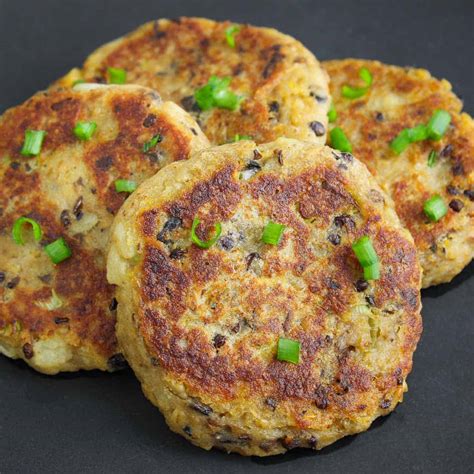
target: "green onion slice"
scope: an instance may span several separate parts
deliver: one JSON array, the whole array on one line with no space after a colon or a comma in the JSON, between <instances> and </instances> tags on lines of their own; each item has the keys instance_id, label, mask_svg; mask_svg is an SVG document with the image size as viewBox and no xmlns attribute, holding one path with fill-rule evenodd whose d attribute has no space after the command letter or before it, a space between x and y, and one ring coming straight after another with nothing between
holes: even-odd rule
<instances>
[{"instance_id":1,"label":"green onion slice","mask_svg":"<svg viewBox=\"0 0 474 474\"><path fill-rule=\"evenodd\" d=\"M143 146L143 152L146 153L150 151L153 148L159 143L162 141L162 136L159 134L157 134L152 137L150 141L146 142Z\"/></svg>"},{"instance_id":2,"label":"green onion slice","mask_svg":"<svg viewBox=\"0 0 474 474\"><path fill-rule=\"evenodd\" d=\"M429 155L428 158L428 162L427 160L428 167L434 167L437 161L438 156L436 151L434 150L432 150Z\"/></svg>"},{"instance_id":3,"label":"green onion slice","mask_svg":"<svg viewBox=\"0 0 474 474\"><path fill-rule=\"evenodd\" d=\"M231 48L235 48L235 37L238 33L240 30L240 26L235 24L228 27L225 32L226 40L228 44Z\"/></svg>"},{"instance_id":4,"label":"green onion slice","mask_svg":"<svg viewBox=\"0 0 474 474\"><path fill-rule=\"evenodd\" d=\"M425 214L432 222L438 222L441 218L445 216L448 210L447 206L443 200L440 195L435 195L430 198L424 203L423 210Z\"/></svg>"},{"instance_id":5,"label":"green onion slice","mask_svg":"<svg viewBox=\"0 0 474 474\"><path fill-rule=\"evenodd\" d=\"M390 143L390 148L398 155L400 155L410 144L411 143L410 138L409 129L403 129Z\"/></svg>"},{"instance_id":6,"label":"green onion slice","mask_svg":"<svg viewBox=\"0 0 474 474\"><path fill-rule=\"evenodd\" d=\"M29 224L32 226L34 239L37 241L41 240L43 233L41 228L38 222L33 219L25 217L19 217L14 223L12 229L12 236L15 242L19 245L24 245L25 243L22 234L24 224Z\"/></svg>"},{"instance_id":7,"label":"green onion slice","mask_svg":"<svg viewBox=\"0 0 474 474\"><path fill-rule=\"evenodd\" d=\"M126 75L127 75L125 70L121 68L108 67L107 70L108 78L108 82L111 84L125 84L126 82Z\"/></svg>"},{"instance_id":8,"label":"green onion slice","mask_svg":"<svg viewBox=\"0 0 474 474\"><path fill-rule=\"evenodd\" d=\"M129 180L121 179L117 179L114 184L117 192L125 192L130 193L134 192L137 188L137 186L136 182Z\"/></svg>"},{"instance_id":9,"label":"green onion slice","mask_svg":"<svg viewBox=\"0 0 474 474\"><path fill-rule=\"evenodd\" d=\"M57 264L67 259L72 256L72 251L63 237L58 239L45 246L44 250L50 258L53 263Z\"/></svg>"},{"instance_id":10,"label":"green onion slice","mask_svg":"<svg viewBox=\"0 0 474 474\"><path fill-rule=\"evenodd\" d=\"M233 141L236 142L244 140L252 140L252 137L248 135L244 135L236 134L235 133Z\"/></svg>"},{"instance_id":11,"label":"green onion slice","mask_svg":"<svg viewBox=\"0 0 474 474\"><path fill-rule=\"evenodd\" d=\"M359 70L359 76L363 81L365 83L365 87L354 87L346 85L343 85L342 90L342 95L347 98L352 99L360 98L367 93L369 89L373 82L373 77L371 73L367 68L364 67Z\"/></svg>"},{"instance_id":12,"label":"green onion slice","mask_svg":"<svg viewBox=\"0 0 474 474\"><path fill-rule=\"evenodd\" d=\"M422 141L427 139L428 137L428 129L425 125L421 124L416 126L412 128L407 129L407 134L411 144L412 143Z\"/></svg>"},{"instance_id":13,"label":"green onion slice","mask_svg":"<svg viewBox=\"0 0 474 474\"><path fill-rule=\"evenodd\" d=\"M362 267L369 267L374 264L378 262L378 257L373 246L369 236L365 235L352 244L352 248L358 260Z\"/></svg>"},{"instance_id":14,"label":"green onion slice","mask_svg":"<svg viewBox=\"0 0 474 474\"><path fill-rule=\"evenodd\" d=\"M372 280L376 280L380 278L380 264L381 263L377 262L375 263L365 267L363 267L364 279L367 281Z\"/></svg>"},{"instance_id":15,"label":"green onion slice","mask_svg":"<svg viewBox=\"0 0 474 474\"><path fill-rule=\"evenodd\" d=\"M206 85L196 91L194 95L196 102L200 109L204 111L216 107L234 111L238 108L243 98L228 89L232 78L220 78L213 75L211 77Z\"/></svg>"},{"instance_id":16,"label":"green onion slice","mask_svg":"<svg viewBox=\"0 0 474 474\"><path fill-rule=\"evenodd\" d=\"M300 348L300 343L301 342L286 338L279 338L278 342L277 355L277 360L289 362L295 364L299 364Z\"/></svg>"},{"instance_id":17,"label":"green onion slice","mask_svg":"<svg viewBox=\"0 0 474 474\"><path fill-rule=\"evenodd\" d=\"M87 82L83 79L78 79L76 80L72 83L72 87L77 86L75 85L81 84Z\"/></svg>"},{"instance_id":18,"label":"green onion slice","mask_svg":"<svg viewBox=\"0 0 474 474\"><path fill-rule=\"evenodd\" d=\"M23 146L21 150L21 154L25 156L36 156L40 153L42 145L46 132L42 130L38 131L34 130L25 130L25 136Z\"/></svg>"},{"instance_id":19,"label":"green onion slice","mask_svg":"<svg viewBox=\"0 0 474 474\"><path fill-rule=\"evenodd\" d=\"M427 132L429 137L433 140L437 140L441 139L446 132L451 121L451 116L447 111L441 110L436 110L427 125Z\"/></svg>"},{"instance_id":20,"label":"green onion slice","mask_svg":"<svg viewBox=\"0 0 474 474\"><path fill-rule=\"evenodd\" d=\"M97 127L96 123L92 121L88 122L84 122L78 121L73 130L74 135L79 139L85 141L90 140L95 131Z\"/></svg>"},{"instance_id":21,"label":"green onion slice","mask_svg":"<svg viewBox=\"0 0 474 474\"><path fill-rule=\"evenodd\" d=\"M333 148L343 152L347 152L352 153L352 145L343 131L340 127L335 127L330 133L331 145Z\"/></svg>"},{"instance_id":22,"label":"green onion slice","mask_svg":"<svg viewBox=\"0 0 474 474\"><path fill-rule=\"evenodd\" d=\"M328 120L331 123L335 122L337 118L337 113L333 102L332 101L328 112L327 114Z\"/></svg>"},{"instance_id":23,"label":"green onion slice","mask_svg":"<svg viewBox=\"0 0 474 474\"><path fill-rule=\"evenodd\" d=\"M284 231L286 226L281 224L270 221L264 228L263 233L261 239L264 243L272 245L278 245L280 242Z\"/></svg>"},{"instance_id":24,"label":"green onion slice","mask_svg":"<svg viewBox=\"0 0 474 474\"><path fill-rule=\"evenodd\" d=\"M201 240L196 233L196 229L200 223L200 219L194 217L191 230L191 239L194 244L203 249L207 249L214 245L220 237L222 229L221 223L215 223L214 236L206 241Z\"/></svg>"}]
</instances>

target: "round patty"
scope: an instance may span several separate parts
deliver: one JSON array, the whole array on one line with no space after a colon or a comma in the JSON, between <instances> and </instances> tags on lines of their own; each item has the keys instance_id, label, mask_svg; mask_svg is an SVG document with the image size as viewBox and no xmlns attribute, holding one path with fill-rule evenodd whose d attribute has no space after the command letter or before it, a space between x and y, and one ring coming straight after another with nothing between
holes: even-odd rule
<instances>
[{"instance_id":1,"label":"round patty","mask_svg":"<svg viewBox=\"0 0 474 474\"><path fill-rule=\"evenodd\" d=\"M212 148L196 155L186 162L172 164L144 183L118 213L112 231L107 266L109 282L118 285L118 339L147 396L162 411L170 428L204 449L215 447L248 455L270 456L295 447L321 448L346 435L366 430L374 419L393 410L406 390L405 380L412 367L412 356L421 332L419 289L422 277L413 241L364 165L351 156L306 142L281 139L258 147L251 141ZM363 235L369 235L382 266L380 280L366 282L350 244ZM299 364L275 359L280 337L300 344ZM270 220L286 226L279 245L264 244L261 239L263 230ZM219 239L208 250L190 242L191 229L196 217L201 221L194 231L199 239L206 241L214 236L216 223L222 225Z\"/></svg>"},{"instance_id":2,"label":"round patty","mask_svg":"<svg viewBox=\"0 0 474 474\"><path fill-rule=\"evenodd\" d=\"M181 105L194 116L211 142L216 145L233 141L236 135L252 137L256 142L267 142L283 136L308 140L324 144L327 124L327 112L329 105L327 76L314 56L298 41L273 29L242 25L236 25L239 29L233 36L235 44L232 48L226 40L226 31L235 24L228 22L217 22L200 18L182 18L175 20L164 19L148 23L126 36L101 47L86 60L82 70L75 69L58 83L68 86L81 77L89 82L107 82L109 78L107 67L125 68L127 82L140 84L157 90L165 100L171 100ZM244 98L237 111L215 107L202 112L194 98L195 92L206 84L213 74L219 78L231 77L229 89Z\"/></svg>"},{"instance_id":3,"label":"round patty","mask_svg":"<svg viewBox=\"0 0 474 474\"><path fill-rule=\"evenodd\" d=\"M114 331L116 304L112 285L107 284L104 251L113 217L129 194L115 190L115 179L126 179L139 183L170 162L187 158L190 153L207 146L208 142L194 121L175 104L162 101L154 91L138 86L96 86L80 86L78 90L58 90L38 93L23 104L5 112L0 122L0 352L10 357L23 359L34 368L47 374L82 369L115 369L124 364L123 357L118 353ZM44 236L36 242L28 224L22 229L25 245L18 245L11 236L14 221L24 215L40 223ZM21 152L26 129L47 132L38 156L23 156ZM71 257L55 265L45 252L45 246L62 236L72 251ZM72 131L79 121L94 121L98 126L89 141L79 140ZM147 152L143 151L144 143L159 134L161 141Z\"/></svg>"},{"instance_id":4,"label":"round patty","mask_svg":"<svg viewBox=\"0 0 474 474\"><path fill-rule=\"evenodd\" d=\"M401 221L411 232L418 250L423 272L423 287L450 281L473 259L474 250L474 122L468 114L462 112L462 103L451 90L451 86L447 81L434 79L427 71L386 65L376 61L347 59L324 62L324 66L331 77L331 91L337 113L335 125L342 128L352 144L354 155L366 164L379 183L393 199ZM451 126L440 141L426 140L412 144L398 156L389 147L390 142L404 129L427 123L437 108L448 111L452 118ZM360 86L359 70L363 67L369 69L373 76L373 83L366 94L359 99L353 100L343 97L341 93L343 85ZM440 195L448 207L448 213L436 223L430 222L423 211L424 202L434 195Z\"/></svg>"}]
</instances>

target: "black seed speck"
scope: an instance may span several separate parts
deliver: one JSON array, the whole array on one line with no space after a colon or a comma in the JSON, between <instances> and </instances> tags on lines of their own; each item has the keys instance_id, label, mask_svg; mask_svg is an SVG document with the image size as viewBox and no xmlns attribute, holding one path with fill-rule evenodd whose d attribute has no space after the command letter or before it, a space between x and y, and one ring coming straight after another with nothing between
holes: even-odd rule
<instances>
[{"instance_id":1,"label":"black seed speck","mask_svg":"<svg viewBox=\"0 0 474 474\"><path fill-rule=\"evenodd\" d=\"M95 162L97 168L102 171L106 171L110 169L110 168L113 164L113 158L110 156L105 156L95 161L97 162Z\"/></svg>"},{"instance_id":2,"label":"black seed speck","mask_svg":"<svg viewBox=\"0 0 474 474\"><path fill-rule=\"evenodd\" d=\"M347 215L339 215L341 216L336 216L334 219L334 224L339 228L345 227L347 231L353 231L355 228L355 222L351 216Z\"/></svg>"},{"instance_id":3,"label":"black seed speck","mask_svg":"<svg viewBox=\"0 0 474 474\"><path fill-rule=\"evenodd\" d=\"M366 302L371 306L375 306L375 300L373 296L371 295L367 295L365 298Z\"/></svg>"},{"instance_id":4,"label":"black seed speck","mask_svg":"<svg viewBox=\"0 0 474 474\"><path fill-rule=\"evenodd\" d=\"M376 112L375 117L376 121L380 122L384 121L384 117L383 113L380 112Z\"/></svg>"},{"instance_id":5,"label":"black seed speck","mask_svg":"<svg viewBox=\"0 0 474 474\"><path fill-rule=\"evenodd\" d=\"M229 235L223 237L219 240L219 244L221 248L227 251L231 250L234 247L235 243L231 236L227 236Z\"/></svg>"},{"instance_id":6,"label":"black seed speck","mask_svg":"<svg viewBox=\"0 0 474 474\"><path fill-rule=\"evenodd\" d=\"M341 236L338 234L329 234L328 239L328 241L334 245L339 245L341 241Z\"/></svg>"},{"instance_id":7,"label":"black seed speck","mask_svg":"<svg viewBox=\"0 0 474 474\"><path fill-rule=\"evenodd\" d=\"M311 91L310 94L311 97L315 98L315 100L319 103L326 103L328 98L327 96L319 95L316 93Z\"/></svg>"},{"instance_id":8,"label":"black seed speck","mask_svg":"<svg viewBox=\"0 0 474 474\"><path fill-rule=\"evenodd\" d=\"M82 218L83 214L82 210L83 208L83 198L81 195L76 201L76 202L73 208L73 213L77 220L79 220Z\"/></svg>"},{"instance_id":9,"label":"black seed speck","mask_svg":"<svg viewBox=\"0 0 474 474\"><path fill-rule=\"evenodd\" d=\"M4 272L0 272L0 283L3 283L5 280L5 274Z\"/></svg>"},{"instance_id":10,"label":"black seed speck","mask_svg":"<svg viewBox=\"0 0 474 474\"><path fill-rule=\"evenodd\" d=\"M213 411L211 407L197 401L192 401L190 405L192 409L193 409L206 416L209 416Z\"/></svg>"},{"instance_id":11,"label":"black seed speck","mask_svg":"<svg viewBox=\"0 0 474 474\"><path fill-rule=\"evenodd\" d=\"M18 276L17 276L7 283L6 287L9 289L13 289L17 286L20 281L20 277Z\"/></svg>"},{"instance_id":12,"label":"black seed speck","mask_svg":"<svg viewBox=\"0 0 474 474\"><path fill-rule=\"evenodd\" d=\"M193 128L191 127L190 129L192 133L196 136L198 135L198 133L195 128Z\"/></svg>"},{"instance_id":13,"label":"black seed speck","mask_svg":"<svg viewBox=\"0 0 474 474\"><path fill-rule=\"evenodd\" d=\"M276 101L272 101L269 105L269 111L274 113L278 113L280 108L279 103Z\"/></svg>"},{"instance_id":14,"label":"black seed speck","mask_svg":"<svg viewBox=\"0 0 474 474\"><path fill-rule=\"evenodd\" d=\"M185 249L175 248L177 249L173 249L170 253L170 258L176 260L178 260L183 259L187 252Z\"/></svg>"},{"instance_id":15,"label":"black seed speck","mask_svg":"<svg viewBox=\"0 0 474 474\"><path fill-rule=\"evenodd\" d=\"M463 175L464 175L465 171L464 170L463 164L459 162L458 162L454 164L451 169L454 176Z\"/></svg>"},{"instance_id":16,"label":"black seed speck","mask_svg":"<svg viewBox=\"0 0 474 474\"><path fill-rule=\"evenodd\" d=\"M226 337L224 335L220 334L216 334L213 339L213 344L216 349L217 349L225 345L226 341Z\"/></svg>"},{"instance_id":17,"label":"black seed speck","mask_svg":"<svg viewBox=\"0 0 474 474\"><path fill-rule=\"evenodd\" d=\"M466 190L464 191L464 195L465 195L472 201L474 201L474 190Z\"/></svg>"},{"instance_id":18,"label":"black seed speck","mask_svg":"<svg viewBox=\"0 0 474 474\"><path fill-rule=\"evenodd\" d=\"M445 157L451 156L453 149L453 148L451 144L447 144L440 152L440 156Z\"/></svg>"},{"instance_id":19,"label":"black seed speck","mask_svg":"<svg viewBox=\"0 0 474 474\"><path fill-rule=\"evenodd\" d=\"M200 111L199 107L196 102L194 96L190 95L192 96L187 96L185 97L181 100L181 104L184 109L189 112L192 111Z\"/></svg>"},{"instance_id":20,"label":"black seed speck","mask_svg":"<svg viewBox=\"0 0 474 474\"><path fill-rule=\"evenodd\" d=\"M314 133L315 133L315 135L319 137L324 135L326 131L326 130L324 126L321 122L315 121L313 121L309 123L309 126Z\"/></svg>"},{"instance_id":21,"label":"black seed speck","mask_svg":"<svg viewBox=\"0 0 474 474\"><path fill-rule=\"evenodd\" d=\"M261 258L260 254L256 252L252 252L246 257L247 269L248 270L255 259L259 259Z\"/></svg>"},{"instance_id":22,"label":"black seed speck","mask_svg":"<svg viewBox=\"0 0 474 474\"><path fill-rule=\"evenodd\" d=\"M449 206L452 210L456 212L460 212L463 209L464 205L462 201L458 199L454 199L450 201Z\"/></svg>"},{"instance_id":23,"label":"black seed speck","mask_svg":"<svg viewBox=\"0 0 474 474\"><path fill-rule=\"evenodd\" d=\"M369 284L366 280L362 279L360 279L356 281L355 286L357 292L362 292L366 290L369 286Z\"/></svg>"},{"instance_id":24,"label":"black seed speck","mask_svg":"<svg viewBox=\"0 0 474 474\"><path fill-rule=\"evenodd\" d=\"M19 162L15 162L15 161L10 163L10 167L14 170L18 170L20 168L21 164Z\"/></svg>"},{"instance_id":25,"label":"black seed speck","mask_svg":"<svg viewBox=\"0 0 474 474\"><path fill-rule=\"evenodd\" d=\"M187 426L186 425L183 429L183 432L189 436L192 437L192 431L191 427Z\"/></svg>"},{"instance_id":26,"label":"black seed speck","mask_svg":"<svg viewBox=\"0 0 474 474\"><path fill-rule=\"evenodd\" d=\"M261 159L262 157L262 155L258 149L254 149L253 153L255 161L256 160Z\"/></svg>"},{"instance_id":27,"label":"black seed speck","mask_svg":"<svg viewBox=\"0 0 474 474\"><path fill-rule=\"evenodd\" d=\"M460 194L460 190L454 186L452 185L448 185L446 189L448 193L448 194L452 195L456 195Z\"/></svg>"},{"instance_id":28,"label":"black seed speck","mask_svg":"<svg viewBox=\"0 0 474 474\"><path fill-rule=\"evenodd\" d=\"M382 409L386 409L390 408L391 404L391 401L389 400L384 399L380 404L380 406Z\"/></svg>"},{"instance_id":29,"label":"black seed speck","mask_svg":"<svg viewBox=\"0 0 474 474\"><path fill-rule=\"evenodd\" d=\"M55 317L54 319L54 323L59 325L60 324L64 324L69 322L69 318L67 317Z\"/></svg>"},{"instance_id":30,"label":"black seed speck","mask_svg":"<svg viewBox=\"0 0 474 474\"><path fill-rule=\"evenodd\" d=\"M341 287L339 283L338 283L334 280L330 278L327 281L328 287L332 289L337 290L341 289Z\"/></svg>"},{"instance_id":31,"label":"black seed speck","mask_svg":"<svg viewBox=\"0 0 474 474\"><path fill-rule=\"evenodd\" d=\"M316 449L317 447L317 438L313 436L311 436L308 441L308 444L311 449Z\"/></svg>"},{"instance_id":32,"label":"black seed speck","mask_svg":"<svg viewBox=\"0 0 474 474\"><path fill-rule=\"evenodd\" d=\"M114 311L116 310L118 306L118 302L116 298L114 296L111 301L109 305L109 309L110 311Z\"/></svg>"},{"instance_id":33,"label":"black seed speck","mask_svg":"<svg viewBox=\"0 0 474 474\"><path fill-rule=\"evenodd\" d=\"M117 353L110 357L107 362L109 369L114 370L118 370L123 369L128 367L128 364L124 357L122 353Z\"/></svg>"},{"instance_id":34,"label":"black seed speck","mask_svg":"<svg viewBox=\"0 0 474 474\"><path fill-rule=\"evenodd\" d=\"M246 164L245 169L246 170L261 170L261 166L258 162L254 160L251 160Z\"/></svg>"},{"instance_id":35,"label":"black seed speck","mask_svg":"<svg viewBox=\"0 0 474 474\"><path fill-rule=\"evenodd\" d=\"M157 235L157 240L158 240L166 244L173 242L171 240L166 238L166 234L173 231L182 225L182 221L179 217L171 216L165 223L162 229Z\"/></svg>"},{"instance_id":36,"label":"black seed speck","mask_svg":"<svg viewBox=\"0 0 474 474\"><path fill-rule=\"evenodd\" d=\"M31 344L29 343L25 343L22 348L24 354L26 359L31 359L34 355L33 348Z\"/></svg>"},{"instance_id":37,"label":"black seed speck","mask_svg":"<svg viewBox=\"0 0 474 474\"><path fill-rule=\"evenodd\" d=\"M65 210L62 211L60 215L60 220L62 224L65 228L69 227L71 223L71 220L69 215L69 211L65 209Z\"/></svg>"},{"instance_id":38,"label":"black seed speck","mask_svg":"<svg viewBox=\"0 0 474 474\"><path fill-rule=\"evenodd\" d=\"M278 403L274 398L269 397L265 399L265 404L269 406L274 412L277 407Z\"/></svg>"},{"instance_id":39,"label":"black seed speck","mask_svg":"<svg viewBox=\"0 0 474 474\"><path fill-rule=\"evenodd\" d=\"M156 121L156 116L153 114L149 114L145 119L143 123L143 126L147 128L151 127Z\"/></svg>"}]
</instances>

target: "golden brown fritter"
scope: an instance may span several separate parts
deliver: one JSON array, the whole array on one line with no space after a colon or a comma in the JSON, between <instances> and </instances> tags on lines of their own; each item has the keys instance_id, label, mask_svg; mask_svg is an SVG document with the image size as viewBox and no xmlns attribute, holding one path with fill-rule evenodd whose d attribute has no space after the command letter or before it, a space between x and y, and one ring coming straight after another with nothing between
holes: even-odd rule
<instances>
[{"instance_id":1,"label":"golden brown fritter","mask_svg":"<svg viewBox=\"0 0 474 474\"><path fill-rule=\"evenodd\" d=\"M462 102L452 93L450 84L446 81L433 78L428 71L386 65L376 61L348 59L324 62L331 79L331 91L337 113L337 120L333 125L341 127L352 143L354 155L366 164L379 183L393 199L400 219L413 235L423 270L423 287L450 281L473 259L474 250L474 122L468 114L462 112ZM412 144L397 157L388 144L404 129L427 123L436 109L446 110L451 114L452 124L442 139L438 141L427 140ZM355 100L342 97L341 90L344 84L360 86L359 71L363 67L368 68L373 75L373 83L366 95ZM423 203L438 193L449 207L447 215L435 224L429 221L423 211ZM428 157L433 150L436 154L434 167L428 165Z\"/></svg>"},{"instance_id":2,"label":"golden brown fritter","mask_svg":"<svg viewBox=\"0 0 474 474\"><path fill-rule=\"evenodd\" d=\"M114 330L116 306L113 289L106 281L104 251L114 215L127 197L127 193L118 193L114 186L115 179L128 179L138 183L151 176L165 164L187 158L190 153L207 146L208 142L194 121L175 104L162 101L154 91L138 86L80 86L78 90L60 90L39 93L21 105L6 111L0 119L0 279L0 352L10 357L23 359L34 368L45 373L83 369L113 370L124 363L118 352ZM12 237L12 225L21 215L33 218L42 226L43 239L36 243L27 225L23 230L26 242L24 246L16 244ZM47 131L40 153L36 158L20 154L26 129ZM72 250L72 257L55 266L42 247L63 236ZM77 121L95 121L97 130L89 141L81 141L72 133ZM143 144L159 133L162 141L145 154Z\"/></svg>"},{"instance_id":3,"label":"golden brown fritter","mask_svg":"<svg viewBox=\"0 0 474 474\"><path fill-rule=\"evenodd\" d=\"M176 20L164 19L148 23L126 36L101 47L86 60L82 70L76 69L60 80L60 84L68 86L78 79L84 79L89 82L108 82L107 67L124 68L127 74L127 82L140 84L157 90L164 100L171 100L181 105L194 116L211 142L217 144L233 141L236 134L251 136L256 142L267 142L283 136L308 140L324 144L327 125L327 112L329 104L327 76L314 56L298 41L273 29L242 25L235 37L235 47L231 47L226 41L226 30L234 24L227 22L217 22L200 18L180 18ZM220 108L214 108L204 112L199 109L194 99L195 91L205 85L212 75L232 78L230 89L244 98L239 110L231 111Z\"/></svg>"},{"instance_id":4,"label":"golden brown fritter","mask_svg":"<svg viewBox=\"0 0 474 474\"><path fill-rule=\"evenodd\" d=\"M117 285L118 311L117 334L125 355L141 382L145 395L162 411L170 428L204 449L216 447L246 455L270 456L298 446L319 449L344 436L366 430L375 418L393 411L406 389L405 380L412 367L412 355L421 333L420 300L421 269L410 233L402 227L391 205L364 165L352 157L315 144L286 139L258 146L249 141L215 147L197 154L185 162L171 164L143 183L119 211L112 228L107 267L109 282ZM361 281L362 271L350 245L362 235L370 236L381 263L381 278L376 281ZM281 336L301 343L300 364L276 360L277 344ZM280 245L263 244L261 234L269 220L286 225ZM195 231L202 241L214 236L216 222L223 228L219 240L209 249L200 248L190 241L192 223L196 217L202 221Z\"/></svg>"}]
</instances>

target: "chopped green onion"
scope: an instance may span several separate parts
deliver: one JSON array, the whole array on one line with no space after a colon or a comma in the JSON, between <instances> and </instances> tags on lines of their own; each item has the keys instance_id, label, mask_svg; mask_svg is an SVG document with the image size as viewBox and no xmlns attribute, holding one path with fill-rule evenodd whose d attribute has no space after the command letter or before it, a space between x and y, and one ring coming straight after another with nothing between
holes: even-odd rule
<instances>
[{"instance_id":1,"label":"chopped green onion","mask_svg":"<svg viewBox=\"0 0 474 474\"><path fill-rule=\"evenodd\" d=\"M277 360L289 362L295 364L299 364L300 348L300 343L301 342L286 338L279 338L278 342L277 355Z\"/></svg>"},{"instance_id":2,"label":"chopped green onion","mask_svg":"<svg viewBox=\"0 0 474 474\"><path fill-rule=\"evenodd\" d=\"M244 135L236 134L235 133L233 141L236 142L244 140L252 140L252 137L248 135Z\"/></svg>"},{"instance_id":3,"label":"chopped green onion","mask_svg":"<svg viewBox=\"0 0 474 474\"><path fill-rule=\"evenodd\" d=\"M451 116L447 111L441 110L436 110L427 125L427 132L429 136L432 140L437 140L441 139L446 132L451 121Z\"/></svg>"},{"instance_id":4,"label":"chopped green onion","mask_svg":"<svg viewBox=\"0 0 474 474\"><path fill-rule=\"evenodd\" d=\"M423 210L425 214L432 222L436 222L440 220L444 216L445 216L448 210L447 206L443 200L440 195L435 195L430 198L424 203Z\"/></svg>"},{"instance_id":5,"label":"chopped green onion","mask_svg":"<svg viewBox=\"0 0 474 474\"><path fill-rule=\"evenodd\" d=\"M410 138L409 129L403 129L390 143L390 148L398 155L400 155L410 144L411 143Z\"/></svg>"},{"instance_id":6,"label":"chopped green onion","mask_svg":"<svg viewBox=\"0 0 474 474\"><path fill-rule=\"evenodd\" d=\"M270 221L264 228L263 233L261 239L264 243L272 245L277 245L280 243L283 233L285 229L285 225L280 224Z\"/></svg>"},{"instance_id":7,"label":"chopped green onion","mask_svg":"<svg viewBox=\"0 0 474 474\"><path fill-rule=\"evenodd\" d=\"M29 224L32 226L34 239L37 241L41 240L43 234L40 226L38 222L33 219L25 217L20 217L14 222L12 230L12 235L15 242L19 245L24 245L25 243L22 234L22 229L25 224Z\"/></svg>"},{"instance_id":8,"label":"chopped green onion","mask_svg":"<svg viewBox=\"0 0 474 474\"><path fill-rule=\"evenodd\" d=\"M438 156L435 150L432 150L429 155L428 158L428 162L427 160L428 167L434 167L437 161Z\"/></svg>"},{"instance_id":9,"label":"chopped green onion","mask_svg":"<svg viewBox=\"0 0 474 474\"><path fill-rule=\"evenodd\" d=\"M365 267L363 267L364 279L367 281L372 280L376 280L380 278L380 266L379 262L377 262L373 264Z\"/></svg>"},{"instance_id":10,"label":"chopped green onion","mask_svg":"<svg viewBox=\"0 0 474 474\"><path fill-rule=\"evenodd\" d=\"M363 67L362 67L359 72L359 76L365 83L367 87L370 87L372 85L373 81L373 77L371 73L367 68Z\"/></svg>"},{"instance_id":11,"label":"chopped green onion","mask_svg":"<svg viewBox=\"0 0 474 474\"><path fill-rule=\"evenodd\" d=\"M114 184L115 184L115 188L117 192L125 192L130 193L134 192L137 188L137 186L136 182L129 180L121 179L117 179Z\"/></svg>"},{"instance_id":12,"label":"chopped green onion","mask_svg":"<svg viewBox=\"0 0 474 474\"><path fill-rule=\"evenodd\" d=\"M21 154L25 156L36 156L40 153L42 145L46 132L42 130L38 131L34 130L25 130L25 137L23 146L21 150Z\"/></svg>"},{"instance_id":13,"label":"chopped green onion","mask_svg":"<svg viewBox=\"0 0 474 474\"><path fill-rule=\"evenodd\" d=\"M77 86L75 85L81 84L87 82L83 79L78 79L76 80L72 83L72 87Z\"/></svg>"},{"instance_id":14,"label":"chopped green onion","mask_svg":"<svg viewBox=\"0 0 474 474\"><path fill-rule=\"evenodd\" d=\"M204 111L215 107L227 109L232 111L237 109L243 99L227 88L229 87L232 78L220 78L213 75L211 77L206 85L196 91L194 95L196 102L200 109Z\"/></svg>"},{"instance_id":15,"label":"chopped green onion","mask_svg":"<svg viewBox=\"0 0 474 474\"><path fill-rule=\"evenodd\" d=\"M53 311L62 307L63 306L63 302L59 296L57 294L53 288L51 291L51 297L47 300L38 301L34 303L37 307L50 311Z\"/></svg>"},{"instance_id":16,"label":"chopped green onion","mask_svg":"<svg viewBox=\"0 0 474 474\"><path fill-rule=\"evenodd\" d=\"M214 236L206 241L201 240L196 233L196 229L200 223L200 221L198 218L194 218L192 225L191 232L191 239L194 244L201 248L207 249L216 243L221 234L222 228L221 223L215 223Z\"/></svg>"},{"instance_id":17,"label":"chopped green onion","mask_svg":"<svg viewBox=\"0 0 474 474\"><path fill-rule=\"evenodd\" d=\"M412 128L407 129L407 132L410 143L422 141L427 139L428 137L428 130L426 126L421 124L416 126Z\"/></svg>"},{"instance_id":18,"label":"chopped green onion","mask_svg":"<svg viewBox=\"0 0 474 474\"><path fill-rule=\"evenodd\" d=\"M366 267L378 262L378 258L369 236L365 235L352 244L352 248L361 266Z\"/></svg>"},{"instance_id":19,"label":"chopped green onion","mask_svg":"<svg viewBox=\"0 0 474 474\"><path fill-rule=\"evenodd\" d=\"M367 68L364 67L359 70L359 77L362 79L366 86L364 87L354 87L346 85L343 85L342 90L342 95L347 98L352 99L360 98L367 93L373 81L373 76Z\"/></svg>"},{"instance_id":20,"label":"chopped green onion","mask_svg":"<svg viewBox=\"0 0 474 474\"><path fill-rule=\"evenodd\" d=\"M331 144L333 148L343 152L347 152L352 153L352 146L347 137L343 131L340 127L335 127L330 133Z\"/></svg>"},{"instance_id":21,"label":"chopped green onion","mask_svg":"<svg viewBox=\"0 0 474 474\"><path fill-rule=\"evenodd\" d=\"M50 258L53 263L57 264L67 259L72 256L72 251L63 237L58 239L45 246L44 249L47 254Z\"/></svg>"},{"instance_id":22,"label":"chopped green onion","mask_svg":"<svg viewBox=\"0 0 474 474\"><path fill-rule=\"evenodd\" d=\"M153 136L151 140L147 142L143 145L143 152L146 153L156 146L156 145L162 141L162 137L160 134L156 134L158 135Z\"/></svg>"},{"instance_id":23,"label":"chopped green onion","mask_svg":"<svg viewBox=\"0 0 474 474\"><path fill-rule=\"evenodd\" d=\"M331 123L335 122L337 118L337 113L333 102L332 101L328 112L327 114L328 120Z\"/></svg>"},{"instance_id":24,"label":"chopped green onion","mask_svg":"<svg viewBox=\"0 0 474 474\"><path fill-rule=\"evenodd\" d=\"M231 48L235 48L235 36L240 30L240 26L235 24L228 27L225 32L226 40L228 44Z\"/></svg>"},{"instance_id":25,"label":"chopped green onion","mask_svg":"<svg viewBox=\"0 0 474 474\"><path fill-rule=\"evenodd\" d=\"M126 80L126 72L124 69L120 68L108 67L107 70L108 78L108 82L111 84L125 84Z\"/></svg>"},{"instance_id":26,"label":"chopped green onion","mask_svg":"<svg viewBox=\"0 0 474 474\"><path fill-rule=\"evenodd\" d=\"M90 140L95 131L97 127L97 125L94 121L88 122L84 122L78 121L80 122L77 122L73 130L73 132L77 138L84 141L89 140Z\"/></svg>"}]
</instances>

